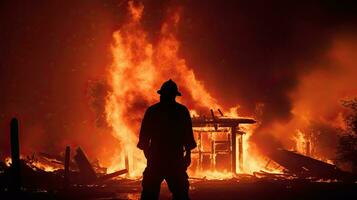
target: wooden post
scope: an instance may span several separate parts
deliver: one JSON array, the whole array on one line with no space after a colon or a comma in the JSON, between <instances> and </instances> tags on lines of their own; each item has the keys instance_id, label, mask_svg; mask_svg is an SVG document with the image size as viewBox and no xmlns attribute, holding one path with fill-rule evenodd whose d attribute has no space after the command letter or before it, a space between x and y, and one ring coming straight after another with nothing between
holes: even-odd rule
<instances>
[{"instance_id":1,"label":"wooden post","mask_svg":"<svg viewBox=\"0 0 357 200\"><path fill-rule=\"evenodd\" d=\"M228 153L230 157L232 154L232 147L231 149L232 144L231 135L230 134L226 134L228 135L228 139L226 140L229 142L229 146ZM229 165L232 166L232 161L231 159Z\"/></svg>"},{"instance_id":2,"label":"wooden post","mask_svg":"<svg viewBox=\"0 0 357 200\"><path fill-rule=\"evenodd\" d=\"M69 185L69 176L70 170L69 172L70 162L70 148L71 147L67 146L65 152L64 170L64 188L67 189Z\"/></svg>"},{"instance_id":3,"label":"wooden post","mask_svg":"<svg viewBox=\"0 0 357 200\"><path fill-rule=\"evenodd\" d=\"M231 158L232 162L231 167L232 165L231 170L233 174L236 174L236 152L237 148L236 141L236 127L235 126L231 127L231 132L232 138L231 136L232 142L231 141L232 147L232 151Z\"/></svg>"},{"instance_id":4,"label":"wooden post","mask_svg":"<svg viewBox=\"0 0 357 200\"><path fill-rule=\"evenodd\" d=\"M243 134L241 134L239 140L238 139L239 143L239 150L238 154L239 168L241 172L242 172L244 168L243 167Z\"/></svg>"},{"instance_id":5,"label":"wooden post","mask_svg":"<svg viewBox=\"0 0 357 200\"><path fill-rule=\"evenodd\" d=\"M202 149L203 151L202 146L202 137L201 132L198 132L198 169L201 170L202 170Z\"/></svg>"},{"instance_id":6,"label":"wooden post","mask_svg":"<svg viewBox=\"0 0 357 200\"><path fill-rule=\"evenodd\" d=\"M211 170L213 170L214 172L216 165L216 156L215 145L215 141L213 141L215 140L211 141Z\"/></svg>"},{"instance_id":7,"label":"wooden post","mask_svg":"<svg viewBox=\"0 0 357 200\"><path fill-rule=\"evenodd\" d=\"M18 129L18 120L15 118L13 118L10 123L10 135L11 147L11 151L12 167L11 165L12 171L12 180L13 186L15 190L19 190L21 185L20 166L20 153Z\"/></svg>"}]
</instances>

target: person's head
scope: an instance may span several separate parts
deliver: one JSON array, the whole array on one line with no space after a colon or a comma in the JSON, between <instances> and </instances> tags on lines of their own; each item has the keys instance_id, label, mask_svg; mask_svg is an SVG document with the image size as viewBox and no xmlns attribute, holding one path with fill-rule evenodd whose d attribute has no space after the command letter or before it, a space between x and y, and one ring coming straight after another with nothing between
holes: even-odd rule
<instances>
[{"instance_id":1,"label":"person's head","mask_svg":"<svg viewBox=\"0 0 357 200\"><path fill-rule=\"evenodd\" d=\"M178 88L175 82L170 79L169 80L163 83L160 89L160 90L157 91L158 94L160 94L160 101L164 101L167 102L171 101L175 101L176 96L182 96L180 92L179 93Z\"/></svg>"}]
</instances>

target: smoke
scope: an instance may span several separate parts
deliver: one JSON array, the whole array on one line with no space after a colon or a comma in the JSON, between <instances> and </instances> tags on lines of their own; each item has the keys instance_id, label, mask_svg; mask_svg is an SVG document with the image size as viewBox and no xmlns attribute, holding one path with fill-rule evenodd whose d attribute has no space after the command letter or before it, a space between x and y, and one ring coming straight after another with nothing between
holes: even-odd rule
<instances>
[{"instance_id":1,"label":"smoke","mask_svg":"<svg viewBox=\"0 0 357 200\"><path fill-rule=\"evenodd\" d=\"M270 132L272 137L279 138L285 148L292 148L295 144L294 138L298 130L301 131L314 142L316 156L332 159L335 158L339 129L345 129L344 118L348 112L341 106L341 100L353 97L357 95L357 88L356 83L357 69L355 69L357 44L355 36L348 34L337 35L332 42L331 48L321 57L319 62L314 63L313 70L298 77L299 82L296 88L289 92L292 106L291 112L293 116L287 121L276 121L260 128L254 136L253 140L259 143L262 136Z\"/></svg>"},{"instance_id":2,"label":"smoke","mask_svg":"<svg viewBox=\"0 0 357 200\"><path fill-rule=\"evenodd\" d=\"M93 111L95 115L95 123L97 127L102 128L107 128L109 127L106 120L106 115L105 106L107 98L111 91L110 92L110 87L105 80L97 80L95 81L91 81L88 86L88 90L89 104Z\"/></svg>"}]
</instances>

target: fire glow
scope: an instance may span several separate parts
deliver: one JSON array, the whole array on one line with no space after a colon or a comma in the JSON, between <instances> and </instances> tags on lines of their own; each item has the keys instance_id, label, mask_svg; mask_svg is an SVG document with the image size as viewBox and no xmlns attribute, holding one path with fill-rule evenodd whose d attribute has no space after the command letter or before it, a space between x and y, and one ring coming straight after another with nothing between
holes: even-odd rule
<instances>
[{"instance_id":1,"label":"fire glow","mask_svg":"<svg viewBox=\"0 0 357 200\"><path fill-rule=\"evenodd\" d=\"M112 90L107 100L106 107L107 119L108 123L112 128L112 133L121 143L120 151L113 160L112 166L109 167L109 172L124 166L126 155L129 159L130 173L131 178L140 176L145 166L146 161L141 151L136 148L138 132L142 116L146 107L158 101L158 96L155 92L163 82L170 78L176 81L184 94L183 98L177 100L189 106L191 114L198 114L197 109L216 109L220 107L215 98L211 96L202 83L196 79L194 72L187 66L185 60L178 56L180 44L176 37L177 27L180 20L180 10L178 9L168 15L160 30L158 42L154 43L150 42L147 34L143 28L140 21L144 8L141 4L135 6L133 2L129 2L128 8L130 16L122 28L113 34L114 42L112 46L113 62L110 68L108 80ZM259 168L257 160L246 158L247 162L247 172L251 172ZM249 152L248 139L252 131L247 129L247 134L244 138L244 151ZM229 173L212 172L213 177L230 177ZM234 108L229 109L229 116L234 117L238 116Z\"/></svg>"}]
</instances>

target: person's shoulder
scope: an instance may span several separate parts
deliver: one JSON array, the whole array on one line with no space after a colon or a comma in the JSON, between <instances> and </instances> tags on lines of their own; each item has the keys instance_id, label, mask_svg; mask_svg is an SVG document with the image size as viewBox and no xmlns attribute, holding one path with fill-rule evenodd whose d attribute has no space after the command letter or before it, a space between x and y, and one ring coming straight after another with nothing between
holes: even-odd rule
<instances>
[{"instance_id":1,"label":"person's shoulder","mask_svg":"<svg viewBox=\"0 0 357 200\"><path fill-rule=\"evenodd\" d=\"M176 105L177 109L178 109L185 112L189 112L188 108L184 105L177 102L176 101Z\"/></svg>"},{"instance_id":2,"label":"person's shoulder","mask_svg":"<svg viewBox=\"0 0 357 200\"><path fill-rule=\"evenodd\" d=\"M159 107L159 103L156 103L152 105L147 108L147 112L149 112L157 110Z\"/></svg>"}]
</instances>

